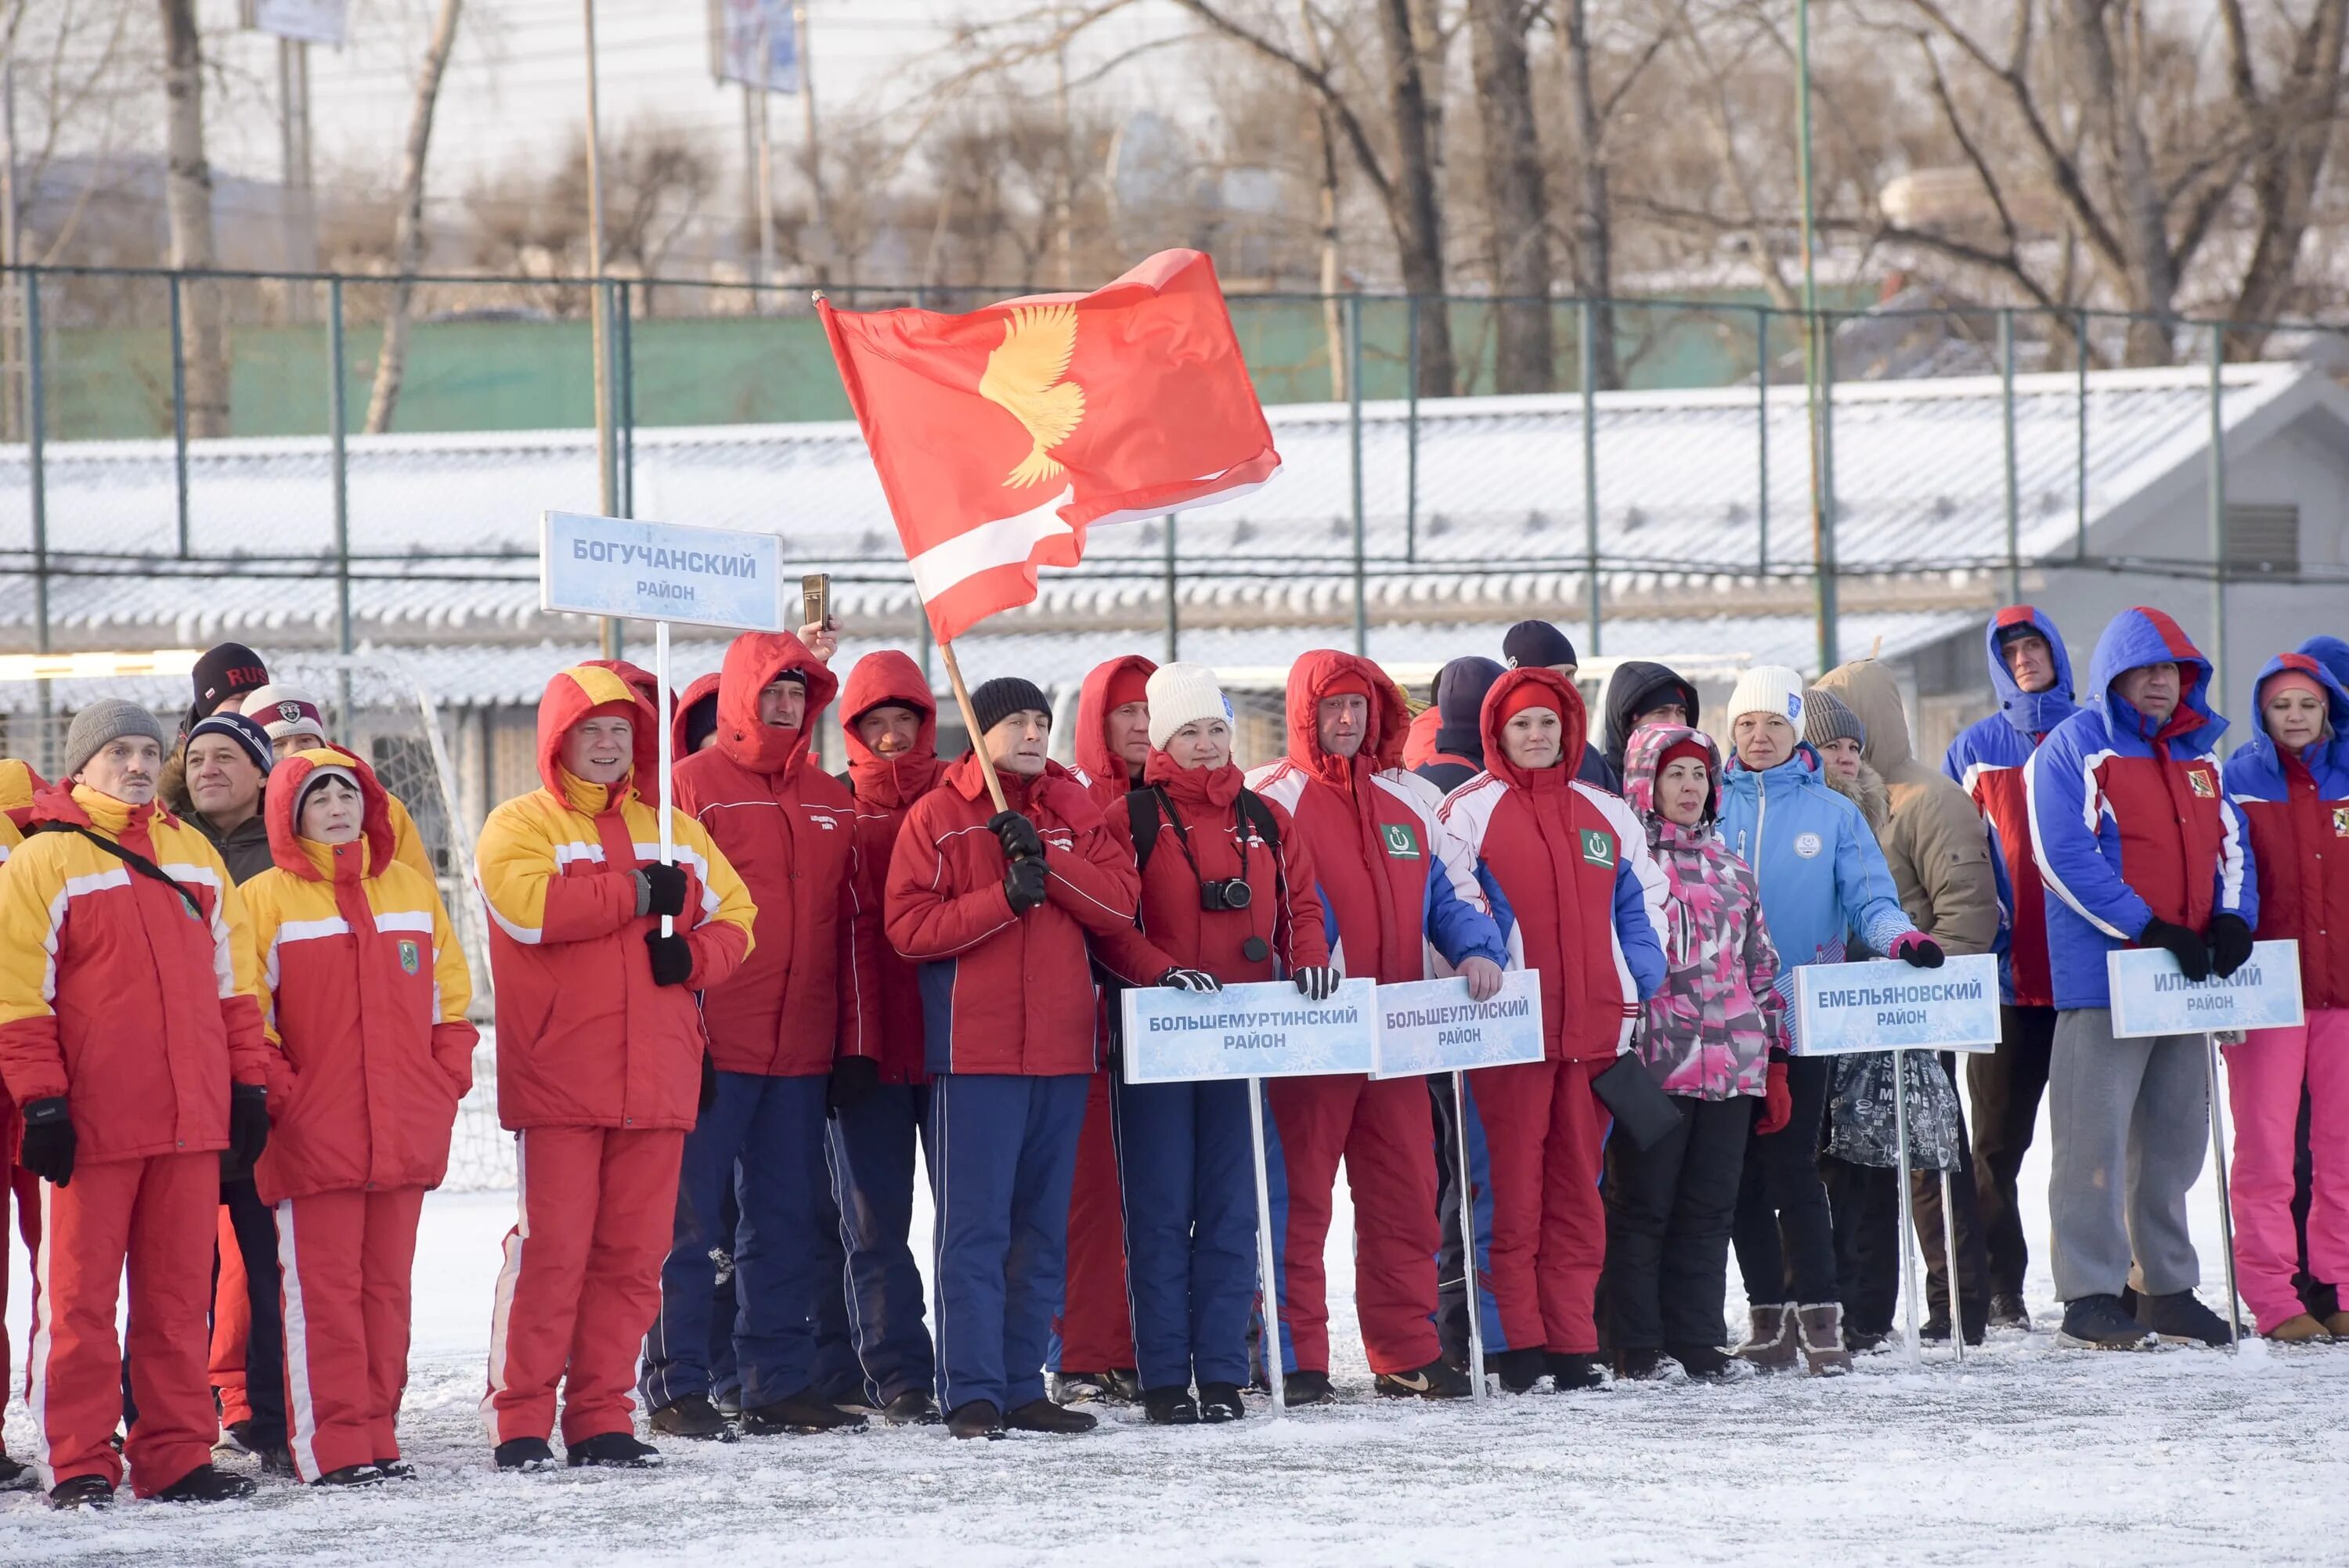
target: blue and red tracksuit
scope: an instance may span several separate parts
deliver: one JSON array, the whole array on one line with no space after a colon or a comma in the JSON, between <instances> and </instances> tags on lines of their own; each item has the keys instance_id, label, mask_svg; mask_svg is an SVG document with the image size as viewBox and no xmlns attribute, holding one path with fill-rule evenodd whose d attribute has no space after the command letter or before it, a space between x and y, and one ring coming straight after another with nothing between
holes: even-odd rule
<instances>
[{"instance_id":1,"label":"blue and red tracksuit","mask_svg":"<svg viewBox=\"0 0 2349 1568\"><path fill-rule=\"evenodd\" d=\"M1944 758L1944 772L1972 797L1988 828L2005 923L1999 944L2003 1000L2012 1006L2052 1007L2044 882L2033 856L2023 769L2046 737L2075 710L2073 673L2065 645L2050 616L2028 604L2000 609L1985 630L1988 666L2001 710L1978 721L1953 739ZM2052 649L2055 685L2040 693L2025 693L2016 685L2002 650L2002 634L2023 624L2035 629Z\"/></svg>"},{"instance_id":2,"label":"blue and red tracksuit","mask_svg":"<svg viewBox=\"0 0 2349 1568\"><path fill-rule=\"evenodd\" d=\"M1436 977L1436 956L1454 967L1477 955L1505 965L1508 955L1464 845L1438 819L1428 786L1396 768L1408 719L1399 692L1374 663L1341 652L1312 650L1292 665L1287 694L1288 756L1249 774L1247 787L1287 811L1315 867L1332 962L1349 977L1394 983ZM1433 1125L1424 1080L1342 1074L1269 1080L1265 1087L1284 1370L1328 1371L1329 1346L1324 1251L1336 1171L1343 1157L1356 1212L1356 1305L1371 1370L1407 1374L1438 1359L1436 1253L1440 1245ZM1350 759L1321 749L1317 717L1321 698L1346 692L1369 697L1369 733Z\"/></svg>"},{"instance_id":3,"label":"blue and red tracksuit","mask_svg":"<svg viewBox=\"0 0 2349 1568\"><path fill-rule=\"evenodd\" d=\"M912 806L895 844L885 901L888 938L898 952L921 966L935 1214L935 1313L939 1402L948 1411L984 1400L1007 1412L1043 1398L1042 1366L1063 1274L1071 1183L1088 1080L1097 1067L1097 1011L1086 935L1131 929L1138 890L1132 861L1117 849L1091 795L1057 763L1036 778L999 775L1010 808L1030 819L1046 848L1047 903L1020 913L1012 909L1003 885L1009 864L988 820L995 814L974 754L949 765L938 786Z\"/></svg>"},{"instance_id":4,"label":"blue and red tracksuit","mask_svg":"<svg viewBox=\"0 0 2349 1568\"><path fill-rule=\"evenodd\" d=\"M2255 925L2260 915L2256 877L2241 812L2227 796L2214 744L2228 724L2208 706L2210 666L2168 614L2138 606L2120 614L2100 637L2091 663L2089 705L2062 722L2039 748L2024 769L2034 861L2043 877L2054 1003L2059 1010L2108 1008L2106 954L2134 944L2154 917L2205 934L2214 914L2230 913ZM2162 662L2178 665L2183 693L2176 712L2158 727L2112 689L2127 671Z\"/></svg>"}]
</instances>

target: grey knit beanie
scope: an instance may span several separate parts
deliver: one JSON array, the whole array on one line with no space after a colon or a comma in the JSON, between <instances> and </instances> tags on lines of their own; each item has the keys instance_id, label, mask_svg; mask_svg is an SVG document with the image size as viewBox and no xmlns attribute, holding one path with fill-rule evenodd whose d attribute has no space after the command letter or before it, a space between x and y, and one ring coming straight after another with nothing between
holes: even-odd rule
<instances>
[{"instance_id":1,"label":"grey knit beanie","mask_svg":"<svg viewBox=\"0 0 2349 1568\"><path fill-rule=\"evenodd\" d=\"M114 739L128 736L146 737L154 740L160 748L166 745L165 734L152 712L137 704L121 698L103 698L79 709L71 721L65 747L65 773L69 778L81 772L91 758Z\"/></svg>"},{"instance_id":2,"label":"grey knit beanie","mask_svg":"<svg viewBox=\"0 0 2349 1568\"><path fill-rule=\"evenodd\" d=\"M1816 748L1838 739L1851 739L1865 748L1867 741L1866 727L1854 712L1832 693L1821 688L1808 688L1804 695L1806 739Z\"/></svg>"}]
</instances>

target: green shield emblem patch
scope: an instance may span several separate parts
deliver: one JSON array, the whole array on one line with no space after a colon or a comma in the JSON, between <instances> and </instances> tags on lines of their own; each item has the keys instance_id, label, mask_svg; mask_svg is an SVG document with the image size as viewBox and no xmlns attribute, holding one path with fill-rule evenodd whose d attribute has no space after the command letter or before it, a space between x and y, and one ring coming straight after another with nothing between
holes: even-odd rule
<instances>
[{"instance_id":1,"label":"green shield emblem patch","mask_svg":"<svg viewBox=\"0 0 2349 1568\"><path fill-rule=\"evenodd\" d=\"M1615 845L1613 838L1604 830L1587 828L1579 830L1582 851L1587 862L1602 866L1610 866L1614 863Z\"/></svg>"},{"instance_id":2,"label":"green shield emblem patch","mask_svg":"<svg viewBox=\"0 0 2349 1568\"><path fill-rule=\"evenodd\" d=\"M1386 851L1391 858L1419 859L1423 854L1414 826L1407 823L1382 823L1381 830Z\"/></svg>"},{"instance_id":3,"label":"green shield emblem patch","mask_svg":"<svg viewBox=\"0 0 2349 1568\"><path fill-rule=\"evenodd\" d=\"M421 958L419 942L411 939L401 939L398 945L400 965L404 973L412 975L419 971Z\"/></svg>"}]
</instances>

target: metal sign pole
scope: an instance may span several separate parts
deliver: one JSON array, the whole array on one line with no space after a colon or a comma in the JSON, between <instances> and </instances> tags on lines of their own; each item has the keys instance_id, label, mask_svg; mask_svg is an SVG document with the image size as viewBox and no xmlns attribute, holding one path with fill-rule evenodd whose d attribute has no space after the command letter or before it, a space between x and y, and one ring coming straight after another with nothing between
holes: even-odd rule
<instances>
[{"instance_id":1,"label":"metal sign pole","mask_svg":"<svg viewBox=\"0 0 2349 1568\"><path fill-rule=\"evenodd\" d=\"M2223 1246L2230 1353L2239 1352L2242 1336L2237 1275L2235 1242L2230 1188L2230 1170L2219 1100L2220 1057L2217 1036L2206 1033L2206 1065L2209 1079L2209 1108Z\"/></svg>"},{"instance_id":2,"label":"metal sign pole","mask_svg":"<svg viewBox=\"0 0 2349 1568\"><path fill-rule=\"evenodd\" d=\"M1921 1366L1921 1351L1911 1195L1909 1187L1909 1136L1906 1100L1905 1050L1898 1047L1891 1048L1896 1127L1898 1216L1909 1358L1913 1366Z\"/></svg>"},{"instance_id":3,"label":"metal sign pole","mask_svg":"<svg viewBox=\"0 0 2349 1568\"><path fill-rule=\"evenodd\" d=\"M664 866L672 865L675 860L672 820L672 728L667 719L670 701L670 625L666 620L656 623L656 727L657 738L659 859ZM661 918L661 934L665 937L675 934L675 919L665 913Z\"/></svg>"},{"instance_id":4,"label":"metal sign pole","mask_svg":"<svg viewBox=\"0 0 2349 1568\"><path fill-rule=\"evenodd\" d=\"M1463 1246L1464 1277L1469 1328L1470 1373L1473 1400L1481 1405L1486 1398L1485 1343L1481 1325L1481 1297L1474 1219L1474 1189L1471 1176L1465 1111L1464 1072L1456 1070L1451 1074L1454 1109L1461 1198L1460 1224Z\"/></svg>"},{"instance_id":5,"label":"metal sign pole","mask_svg":"<svg viewBox=\"0 0 2349 1568\"><path fill-rule=\"evenodd\" d=\"M1273 1419L1285 1415L1285 1359L1282 1349L1273 1225L1269 1192L1262 1078L1251 1078L1246 1080L1248 1088L1258 1235L1258 1254L1263 1307L1263 1330L1261 1343Z\"/></svg>"},{"instance_id":6,"label":"metal sign pole","mask_svg":"<svg viewBox=\"0 0 2349 1568\"><path fill-rule=\"evenodd\" d=\"M1961 1364L1964 1358L1964 1331L1955 1220L1951 1193L1951 1171L1945 1168L1940 1174L1946 1280L1952 1327L1952 1341L1955 1360Z\"/></svg>"}]
</instances>

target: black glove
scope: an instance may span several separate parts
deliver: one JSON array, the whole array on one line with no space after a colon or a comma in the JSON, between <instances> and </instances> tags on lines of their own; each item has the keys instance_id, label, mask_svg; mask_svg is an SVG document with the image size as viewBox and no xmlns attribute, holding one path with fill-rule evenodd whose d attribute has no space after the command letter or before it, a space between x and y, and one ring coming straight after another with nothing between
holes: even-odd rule
<instances>
[{"instance_id":1,"label":"black glove","mask_svg":"<svg viewBox=\"0 0 2349 1568\"><path fill-rule=\"evenodd\" d=\"M74 1168L78 1140L66 1097L57 1095L30 1102L24 1109L25 1131L17 1161L26 1171L59 1187L67 1186Z\"/></svg>"},{"instance_id":2,"label":"black glove","mask_svg":"<svg viewBox=\"0 0 2349 1568\"><path fill-rule=\"evenodd\" d=\"M716 1102L718 1087L717 1071L712 1055L706 1048L700 1063L698 1099L698 1111L706 1113L713 1108Z\"/></svg>"},{"instance_id":3,"label":"black glove","mask_svg":"<svg viewBox=\"0 0 2349 1568\"><path fill-rule=\"evenodd\" d=\"M1912 966L1926 969L1940 968L1945 961L1943 950L1936 941L1923 934L1912 932L1894 943L1893 955Z\"/></svg>"},{"instance_id":4,"label":"black glove","mask_svg":"<svg viewBox=\"0 0 2349 1568\"><path fill-rule=\"evenodd\" d=\"M687 983L692 972L693 959L690 948L685 938L677 934L664 935L656 930L645 933L645 941L649 952L653 977L657 985L680 985Z\"/></svg>"},{"instance_id":5,"label":"black glove","mask_svg":"<svg viewBox=\"0 0 2349 1568\"><path fill-rule=\"evenodd\" d=\"M270 1130L265 1088L261 1085L232 1083L229 1130L229 1145L222 1169L240 1177L250 1173L267 1143Z\"/></svg>"},{"instance_id":6,"label":"black glove","mask_svg":"<svg viewBox=\"0 0 2349 1568\"><path fill-rule=\"evenodd\" d=\"M2213 916L2207 930L2207 943L2210 957L2210 972L2220 978L2229 977L2249 960L2252 951L2253 934L2248 923L2239 915L2223 912Z\"/></svg>"},{"instance_id":7,"label":"black glove","mask_svg":"<svg viewBox=\"0 0 2349 1568\"><path fill-rule=\"evenodd\" d=\"M638 913L656 916L679 916L684 913L688 877L681 867L656 863L638 869L635 873L638 882Z\"/></svg>"},{"instance_id":8,"label":"black glove","mask_svg":"<svg viewBox=\"0 0 2349 1568\"><path fill-rule=\"evenodd\" d=\"M836 1058L832 1068L826 1092L826 1114L836 1119L841 1112L862 1104L876 1091L880 1083L880 1064L873 1057L850 1056Z\"/></svg>"},{"instance_id":9,"label":"black glove","mask_svg":"<svg viewBox=\"0 0 2349 1568\"><path fill-rule=\"evenodd\" d=\"M1335 965L1303 966L1293 973L1292 979L1300 994L1311 1002L1323 1002L1332 995L1342 981L1343 975Z\"/></svg>"},{"instance_id":10,"label":"black glove","mask_svg":"<svg viewBox=\"0 0 2349 1568\"><path fill-rule=\"evenodd\" d=\"M1021 814L1007 810L995 813L987 825L997 835L1007 857L1015 860L1026 858L1040 858L1044 852L1044 844L1034 825Z\"/></svg>"},{"instance_id":11,"label":"black glove","mask_svg":"<svg viewBox=\"0 0 2349 1568\"><path fill-rule=\"evenodd\" d=\"M1003 883L1007 900L1016 915L1047 903L1047 872L1044 861L1040 858L1020 858L1013 861L1007 872Z\"/></svg>"},{"instance_id":12,"label":"black glove","mask_svg":"<svg viewBox=\"0 0 2349 1568\"><path fill-rule=\"evenodd\" d=\"M1220 991L1221 985L1215 976L1202 970L1179 966L1171 966L1159 976L1156 983L1159 986L1194 993L1211 994Z\"/></svg>"},{"instance_id":13,"label":"black glove","mask_svg":"<svg viewBox=\"0 0 2349 1568\"><path fill-rule=\"evenodd\" d=\"M2146 946L2164 948L2175 957L2181 972L2189 982L2199 983L2208 979L2210 970L2210 952L2202 936L2188 928L2164 921L2158 916L2149 920L2138 935L2137 941Z\"/></svg>"}]
</instances>

